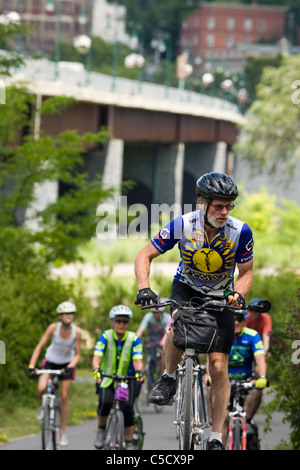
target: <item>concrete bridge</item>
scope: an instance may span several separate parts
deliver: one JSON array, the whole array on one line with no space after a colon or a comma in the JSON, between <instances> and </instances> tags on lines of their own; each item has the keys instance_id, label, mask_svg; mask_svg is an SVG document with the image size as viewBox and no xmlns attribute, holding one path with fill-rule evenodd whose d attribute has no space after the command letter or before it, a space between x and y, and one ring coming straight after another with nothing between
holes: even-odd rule
<instances>
[{"instance_id":1,"label":"concrete bridge","mask_svg":"<svg viewBox=\"0 0 300 470\"><path fill-rule=\"evenodd\" d=\"M230 174L233 169L233 160L231 148L236 139L238 125L244 121L236 105L221 99L185 90L92 73L88 74L80 64L71 64L59 63L58 78L54 80L57 75L54 64L47 60L43 59L38 61L27 61L25 67L16 75L15 79L25 78L31 83L30 87L40 101L43 97L59 95L73 96L77 99L77 103L59 115L43 117L38 131L52 136L67 129L75 129L80 133L97 132L101 126L107 127L112 136L104 147L93 149L86 158L87 169L91 175L100 172L106 185L119 188L122 182L129 179L135 181L136 185L128 194L128 204L139 202L149 207L153 203L182 204L193 204L195 199L194 187L196 178L206 171L225 171Z\"/></svg>"}]
</instances>

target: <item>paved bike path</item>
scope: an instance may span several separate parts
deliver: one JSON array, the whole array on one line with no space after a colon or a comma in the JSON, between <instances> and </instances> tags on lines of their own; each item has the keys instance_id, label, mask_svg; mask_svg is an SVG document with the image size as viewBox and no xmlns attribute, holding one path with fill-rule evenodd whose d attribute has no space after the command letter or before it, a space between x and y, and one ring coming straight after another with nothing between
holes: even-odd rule
<instances>
[{"instance_id":1,"label":"paved bike path","mask_svg":"<svg viewBox=\"0 0 300 470\"><path fill-rule=\"evenodd\" d=\"M165 407L162 413L156 413L151 407L143 413L143 420L145 433L144 450L158 451L161 450L178 450L178 443L175 436L175 427L173 423L174 417L174 407ZM283 413L274 413L271 423L272 432L266 433L263 432L263 424L266 416L263 413L256 414L256 421L259 426L262 450L272 450L279 444L281 440L289 441L289 427L288 423L282 423ZM95 450L93 444L97 425L97 421L94 419L85 422L81 424L72 426L67 428L67 433L69 441L69 446L60 449L63 450ZM7 444L0 446L0 450L41 450L41 438L39 434L30 436L14 440Z\"/></svg>"}]
</instances>

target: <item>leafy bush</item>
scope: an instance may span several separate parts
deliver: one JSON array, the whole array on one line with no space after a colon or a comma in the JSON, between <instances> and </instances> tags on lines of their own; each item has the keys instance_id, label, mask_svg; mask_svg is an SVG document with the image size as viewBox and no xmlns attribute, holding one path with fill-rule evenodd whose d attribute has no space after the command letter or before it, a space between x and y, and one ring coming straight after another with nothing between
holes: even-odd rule
<instances>
[{"instance_id":1,"label":"leafy bush","mask_svg":"<svg viewBox=\"0 0 300 470\"><path fill-rule=\"evenodd\" d=\"M274 389L276 393L275 397L266 407L268 414L268 418L266 426L269 426L271 416L274 411L280 411L285 413L285 420L289 422L291 427L290 440L291 438L292 449L296 450L300 450L300 377L299 370L300 320L300 289L296 298L294 296L294 301L289 300L289 307L283 324L281 330L275 330L272 336L270 366L272 369L273 375L277 377ZM294 350L296 345L298 352Z\"/></svg>"}]
</instances>

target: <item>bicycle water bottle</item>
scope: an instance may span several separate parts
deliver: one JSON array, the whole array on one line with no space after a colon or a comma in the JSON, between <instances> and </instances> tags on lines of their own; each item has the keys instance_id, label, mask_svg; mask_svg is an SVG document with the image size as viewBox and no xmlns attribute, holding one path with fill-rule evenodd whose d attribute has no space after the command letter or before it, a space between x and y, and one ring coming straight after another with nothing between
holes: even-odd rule
<instances>
[{"instance_id":1,"label":"bicycle water bottle","mask_svg":"<svg viewBox=\"0 0 300 470\"><path fill-rule=\"evenodd\" d=\"M46 391L47 394L51 394L52 392L52 385L51 380L48 380Z\"/></svg>"}]
</instances>

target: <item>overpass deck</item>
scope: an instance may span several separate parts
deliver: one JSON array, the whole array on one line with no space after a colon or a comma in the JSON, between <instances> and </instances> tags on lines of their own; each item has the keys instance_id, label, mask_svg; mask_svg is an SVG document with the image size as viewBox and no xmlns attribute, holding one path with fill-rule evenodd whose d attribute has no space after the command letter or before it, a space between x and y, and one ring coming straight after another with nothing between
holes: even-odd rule
<instances>
[{"instance_id":1,"label":"overpass deck","mask_svg":"<svg viewBox=\"0 0 300 470\"><path fill-rule=\"evenodd\" d=\"M187 115L225 121L235 124L240 124L245 120L239 111L238 106L228 101L215 97L187 90L117 77L102 74L93 72L87 73L80 64L72 63L60 63L58 79L54 81L55 73L55 64L46 59L26 60L25 66L14 75L14 80L24 79L28 81L34 92L46 96L53 96L60 95L73 96L81 102L98 103L120 107Z\"/></svg>"}]
</instances>

